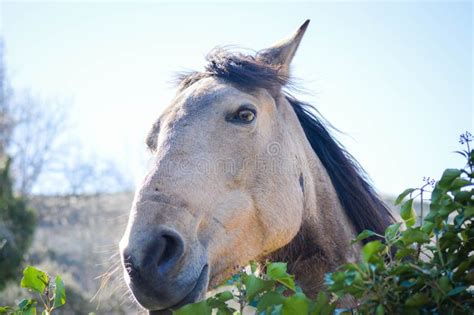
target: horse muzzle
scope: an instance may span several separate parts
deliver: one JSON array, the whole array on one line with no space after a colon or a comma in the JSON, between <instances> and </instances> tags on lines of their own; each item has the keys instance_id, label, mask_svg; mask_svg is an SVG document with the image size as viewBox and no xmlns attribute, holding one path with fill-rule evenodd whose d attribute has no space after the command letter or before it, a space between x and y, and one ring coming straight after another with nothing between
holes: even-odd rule
<instances>
[{"instance_id":1,"label":"horse muzzle","mask_svg":"<svg viewBox=\"0 0 474 315\"><path fill-rule=\"evenodd\" d=\"M155 311L171 309L176 309L186 304L194 302L204 297L207 290L209 278L209 268L205 251L197 244L190 246L176 230L168 227L159 226L139 233L130 239L130 235L122 240L120 245L122 262L124 268L125 280L135 298L140 305L151 311Z\"/></svg>"}]
</instances>

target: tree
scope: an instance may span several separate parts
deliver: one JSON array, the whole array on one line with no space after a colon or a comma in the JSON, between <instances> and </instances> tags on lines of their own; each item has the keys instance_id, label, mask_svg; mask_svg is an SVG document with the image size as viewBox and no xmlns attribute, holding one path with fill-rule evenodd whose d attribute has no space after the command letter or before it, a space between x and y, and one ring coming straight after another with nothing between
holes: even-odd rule
<instances>
[{"instance_id":1,"label":"tree","mask_svg":"<svg viewBox=\"0 0 474 315\"><path fill-rule=\"evenodd\" d=\"M31 194L40 176L47 168L51 164L61 156L60 151L62 147L60 139L65 132L67 125L67 106L57 101L44 100L27 91L23 91L14 93L9 84L4 58L4 43L0 37L0 156L9 155L12 159L11 171L15 178L14 190L25 196Z\"/></svg>"},{"instance_id":2,"label":"tree","mask_svg":"<svg viewBox=\"0 0 474 315\"><path fill-rule=\"evenodd\" d=\"M0 156L7 154L12 158L11 173L15 179L14 190L24 197L28 197L33 193L62 194L76 195L81 194L93 194L113 192L127 190L131 186L116 166L110 161L102 159L84 159L82 154L86 150L70 135L68 114L69 104L55 100L40 98L28 90L14 91L9 87L4 59L4 45L0 38Z\"/></svg>"},{"instance_id":3,"label":"tree","mask_svg":"<svg viewBox=\"0 0 474 315\"><path fill-rule=\"evenodd\" d=\"M11 159L7 157L6 150L11 138L13 126L10 114L10 108L7 104L10 96L10 93L6 82L5 69L3 61L3 43L0 39L0 290L4 287L7 281L17 276L24 256L32 240L35 224L35 215L33 211L27 208L25 201L21 198L15 196L13 190L13 185L10 175Z\"/></svg>"},{"instance_id":4,"label":"tree","mask_svg":"<svg viewBox=\"0 0 474 315\"><path fill-rule=\"evenodd\" d=\"M64 178L68 194L74 196L90 194L101 194L129 190L131 185L125 178L113 162L114 161L100 160L88 160L78 157L71 163L63 166L62 170L62 174Z\"/></svg>"},{"instance_id":5,"label":"tree","mask_svg":"<svg viewBox=\"0 0 474 315\"><path fill-rule=\"evenodd\" d=\"M4 164L0 169L0 290L4 288L8 280L17 278L21 269L21 264L24 255L28 249L31 243L36 223L36 219L34 211L28 208L25 201L21 198L14 195L12 187L12 181L9 174L11 162L11 159L5 159Z\"/></svg>"},{"instance_id":6,"label":"tree","mask_svg":"<svg viewBox=\"0 0 474 315\"><path fill-rule=\"evenodd\" d=\"M3 56L4 46L2 39L0 37L0 157L5 157L6 148L10 142L12 130L12 125L11 116L9 112L9 99L11 95L11 89L10 89L6 79L6 72L5 65L3 60Z\"/></svg>"},{"instance_id":7,"label":"tree","mask_svg":"<svg viewBox=\"0 0 474 315\"><path fill-rule=\"evenodd\" d=\"M34 96L31 92L23 91L22 93L18 93L10 99L8 107L8 112L11 117L12 127L10 139L7 149L14 161L13 168L16 180L15 188L20 194L25 195L31 194L42 174L48 171L48 168L62 159L64 147L66 145L66 141L61 142L67 128L67 106L58 102L46 101Z\"/></svg>"}]
</instances>

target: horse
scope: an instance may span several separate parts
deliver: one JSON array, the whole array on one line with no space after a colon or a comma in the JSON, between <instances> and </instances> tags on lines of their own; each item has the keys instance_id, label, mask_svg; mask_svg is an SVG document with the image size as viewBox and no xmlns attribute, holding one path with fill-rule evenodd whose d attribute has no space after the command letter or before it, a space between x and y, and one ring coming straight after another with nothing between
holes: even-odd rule
<instances>
[{"instance_id":1,"label":"horse","mask_svg":"<svg viewBox=\"0 0 474 315\"><path fill-rule=\"evenodd\" d=\"M394 217L370 184L366 174L359 164L332 135L330 126L311 105L298 100L287 91L291 88L290 65L309 23L308 19L292 36L252 55L217 48L208 55L205 71L188 73L180 77L175 97L153 125L146 138L146 143L154 157L153 166L136 192L126 229L119 245L125 280L136 301L152 314L160 314L202 299L209 289L220 283L250 261L274 260L287 262L289 271L308 296L314 296L324 285L323 275L343 263L357 261L360 257L360 245L350 245L350 241L362 230L368 229L380 234L394 221Z\"/></svg>"}]
</instances>

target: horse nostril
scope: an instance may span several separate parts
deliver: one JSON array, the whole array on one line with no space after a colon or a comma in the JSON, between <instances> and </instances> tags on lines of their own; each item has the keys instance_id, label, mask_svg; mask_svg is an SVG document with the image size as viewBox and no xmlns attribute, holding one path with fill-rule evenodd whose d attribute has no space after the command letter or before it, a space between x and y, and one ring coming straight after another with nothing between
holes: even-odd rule
<instances>
[{"instance_id":1,"label":"horse nostril","mask_svg":"<svg viewBox=\"0 0 474 315\"><path fill-rule=\"evenodd\" d=\"M149 249L149 254L145 257L144 265L149 266L154 266L158 267L158 271L163 273L175 266L179 259L182 255L184 251L184 242L181 236L177 233L168 229L167 231L160 231L151 245Z\"/></svg>"},{"instance_id":2,"label":"horse nostril","mask_svg":"<svg viewBox=\"0 0 474 315\"><path fill-rule=\"evenodd\" d=\"M124 253L123 260L124 267L127 273L131 278L135 278L139 273L137 268L133 261L133 259L131 255L125 255Z\"/></svg>"},{"instance_id":3,"label":"horse nostril","mask_svg":"<svg viewBox=\"0 0 474 315\"><path fill-rule=\"evenodd\" d=\"M174 256L178 255L179 247L180 245L178 240L172 236L168 235L163 235L162 237L164 244L164 249L161 255L161 257L158 257L157 265L159 267L163 265L172 260Z\"/></svg>"}]
</instances>

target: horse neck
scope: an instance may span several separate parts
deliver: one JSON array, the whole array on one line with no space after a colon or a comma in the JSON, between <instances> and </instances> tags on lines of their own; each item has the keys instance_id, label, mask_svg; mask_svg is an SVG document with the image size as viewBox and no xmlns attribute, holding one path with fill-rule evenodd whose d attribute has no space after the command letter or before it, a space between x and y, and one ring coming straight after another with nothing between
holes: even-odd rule
<instances>
[{"instance_id":1,"label":"horse neck","mask_svg":"<svg viewBox=\"0 0 474 315\"><path fill-rule=\"evenodd\" d=\"M312 295L318 292L322 286L324 274L330 271L342 263L357 260L357 248L350 245L350 240L354 238L356 233L353 225L347 216L340 202L336 191L324 166L312 148L296 115L288 102L283 100L287 103L280 106L289 135L298 148L297 156L301 163L302 185L304 197L304 205L302 225L297 235L289 244L272 255L271 259L286 261L290 272L294 274L298 282L306 293Z\"/></svg>"},{"instance_id":2,"label":"horse neck","mask_svg":"<svg viewBox=\"0 0 474 315\"><path fill-rule=\"evenodd\" d=\"M308 175L308 179L305 183L305 204L304 213L306 217L303 219L302 230L306 239L313 240L314 243L319 246L329 260L337 265L344 261L354 260L354 256L353 249L350 245L350 241L355 237L356 233L354 226L346 214L339 200L337 193L327 172L322 163L309 144L308 142L304 149L307 161L306 170Z\"/></svg>"}]
</instances>

